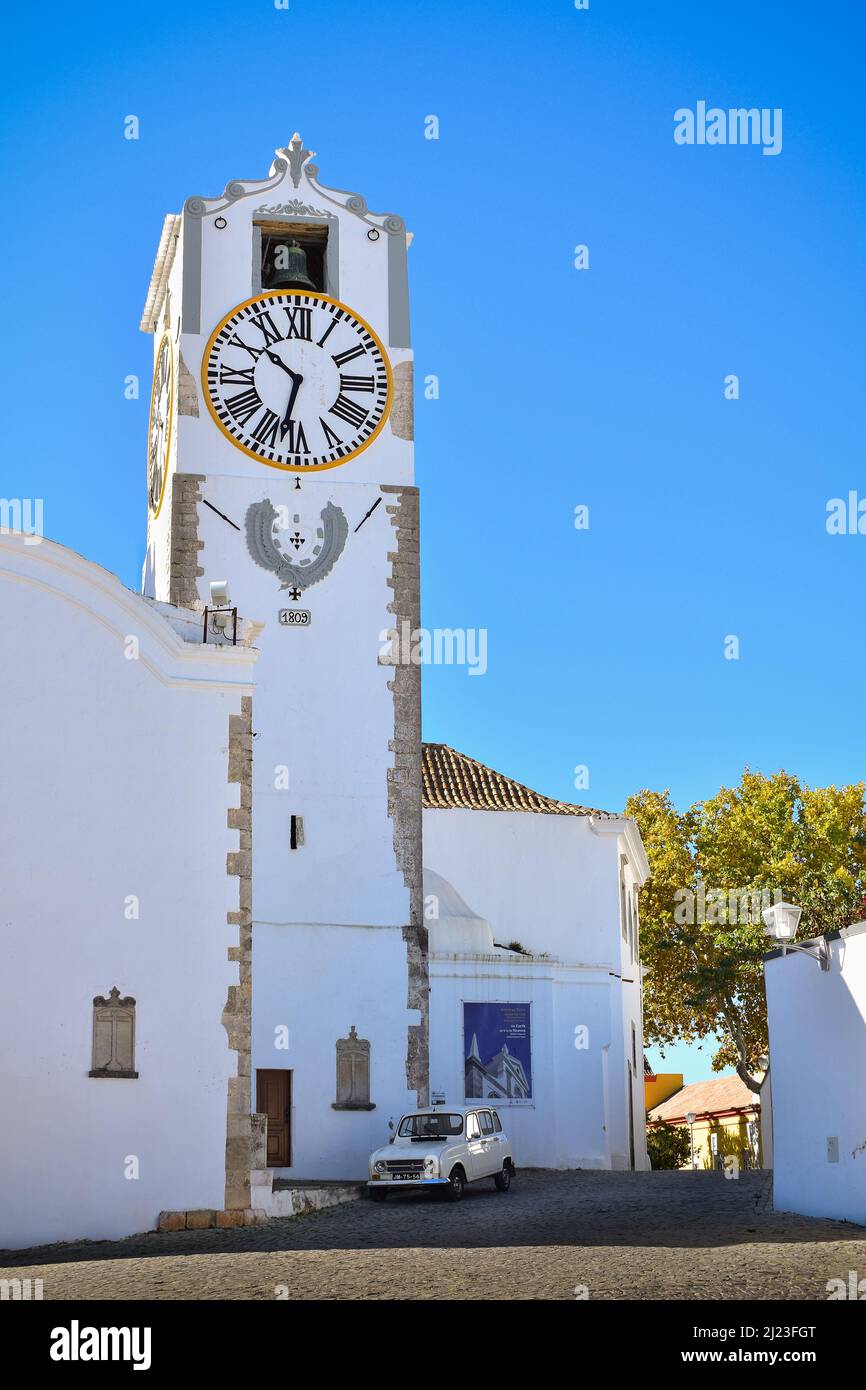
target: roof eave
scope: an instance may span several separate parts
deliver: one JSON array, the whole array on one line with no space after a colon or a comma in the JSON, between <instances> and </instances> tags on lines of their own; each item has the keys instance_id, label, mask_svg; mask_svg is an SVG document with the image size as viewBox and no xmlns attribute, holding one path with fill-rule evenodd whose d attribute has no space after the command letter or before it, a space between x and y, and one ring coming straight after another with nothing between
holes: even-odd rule
<instances>
[{"instance_id":1,"label":"roof eave","mask_svg":"<svg viewBox=\"0 0 866 1390\"><path fill-rule=\"evenodd\" d=\"M181 215L168 213L165 217L139 329L144 332L153 333L157 326L164 302L169 278L173 265L180 231Z\"/></svg>"},{"instance_id":2,"label":"roof eave","mask_svg":"<svg viewBox=\"0 0 866 1390\"><path fill-rule=\"evenodd\" d=\"M630 817L601 817L592 813L589 817L589 823L593 832L598 835L614 834L623 836L626 842L629 862L639 881L641 888L650 875L650 866L639 830L634 819Z\"/></svg>"}]
</instances>

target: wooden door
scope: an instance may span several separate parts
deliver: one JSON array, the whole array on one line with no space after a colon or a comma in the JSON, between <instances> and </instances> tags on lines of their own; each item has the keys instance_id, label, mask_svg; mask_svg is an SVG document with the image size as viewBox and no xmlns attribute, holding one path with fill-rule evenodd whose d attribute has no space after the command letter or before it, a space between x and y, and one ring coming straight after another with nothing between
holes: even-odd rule
<instances>
[{"instance_id":1,"label":"wooden door","mask_svg":"<svg viewBox=\"0 0 866 1390\"><path fill-rule=\"evenodd\" d=\"M291 1166L291 1070L258 1069L256 1073L256 1112L267 1114L267 1166Z\"/></svg>"}]
</instances>

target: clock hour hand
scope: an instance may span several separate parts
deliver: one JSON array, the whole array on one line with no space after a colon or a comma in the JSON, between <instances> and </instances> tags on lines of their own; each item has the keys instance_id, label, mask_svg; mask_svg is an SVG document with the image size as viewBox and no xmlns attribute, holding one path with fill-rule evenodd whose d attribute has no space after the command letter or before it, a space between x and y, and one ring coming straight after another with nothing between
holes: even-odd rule
<instances>
[{"instance_id":1,"label":"clock hour hand","mask_svg":"<svg viewBox=\"0 0 866 1390\"><path fill-rule=\"evenodd\" d=\"M279 355L269 350L265 350L265 355L271 363L281 368L294 379L296 375L293 371L282 359Z\"/></svg>"},{"instance_id":2,"label":"clock hour hand","mask_svg":"<svg viewBox=\"0 0 866 1390\"><path fill-rule=\"evenodd\" d=\"M290 372L293 383L285 413L280 428L281 439L284 438L290 427L293 408L301 385L303 381L303 377L300 373Z\"/></svg>"}]
</instances>

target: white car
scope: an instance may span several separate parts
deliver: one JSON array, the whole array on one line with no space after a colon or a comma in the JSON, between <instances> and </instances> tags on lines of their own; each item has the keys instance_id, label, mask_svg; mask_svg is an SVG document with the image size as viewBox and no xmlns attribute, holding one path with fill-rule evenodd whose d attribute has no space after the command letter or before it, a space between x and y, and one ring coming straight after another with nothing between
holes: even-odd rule
<instances>
[{"instance_id":1,"label":"white car","mask_svg":"<svg viewBox=\"0 0 866 1390\"><path fill-rule=\"evenodd\" d=\"M508 1192L515 1170L511 1149L496 1108L481 1103L467 1106L440 1106L417 1110L403 1115L390 1144L373 1152L370 1158L368 1188L371 1199L384 1201L390 1191L427 1187L441 1188L451 1200L460 1200L467 1183L491 1177L500 1192Z\"/></svg>"}]
</instances>

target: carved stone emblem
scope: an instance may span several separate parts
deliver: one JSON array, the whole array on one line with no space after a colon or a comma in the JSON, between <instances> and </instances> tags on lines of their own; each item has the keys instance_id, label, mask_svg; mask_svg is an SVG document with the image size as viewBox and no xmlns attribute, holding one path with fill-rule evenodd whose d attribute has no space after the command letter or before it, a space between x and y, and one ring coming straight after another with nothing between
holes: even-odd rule
<instances>
[{"instance_id":1,"label":"carved stone emblem","mask_svg":"<svg viewBox=\"0 0 866 1390\"><path fill-rule=\"evenodd\" d=\"M251 505L246 514L246 537L249 553L257 565L274 573L280 581L280 589L303 590L324 579L330 572L343 551L348 533L348 523L341 509L329 501L316 519L308 520L288 506L276 507L268 499Z\"/></svg>"}]
</instances>

